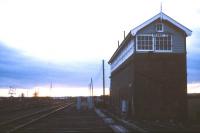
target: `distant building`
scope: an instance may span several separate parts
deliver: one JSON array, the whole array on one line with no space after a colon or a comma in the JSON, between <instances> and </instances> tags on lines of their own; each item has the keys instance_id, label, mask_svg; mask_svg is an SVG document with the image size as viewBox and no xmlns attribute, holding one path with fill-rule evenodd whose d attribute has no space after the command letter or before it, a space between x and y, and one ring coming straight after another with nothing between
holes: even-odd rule
<instances>
[{"instance_id":1,"label":"distant building","mask_svg":"<svg viewBox=\"0 0 200 133\"><path fill-rule=\"evenodd\" d=\"M111 84L110 89L111 99L111 103L116 112L120 113L125 112L125 114L134 118L135 119L187 119L187 81L186 58L186 37L191 35L192 31L165 14L161 10L161 12L132 30L128 34L122 42L109 61L111 68Z\"/></svg>"}]
</instances>

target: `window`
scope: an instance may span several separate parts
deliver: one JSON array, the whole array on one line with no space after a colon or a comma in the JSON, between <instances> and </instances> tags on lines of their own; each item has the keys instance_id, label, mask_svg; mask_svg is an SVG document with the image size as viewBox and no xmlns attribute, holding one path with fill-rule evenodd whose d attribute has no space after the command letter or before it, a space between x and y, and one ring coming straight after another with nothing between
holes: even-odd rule
<instances>
[{"instance_id":1,"label":"window","mask_svg":"<svg viewBox=\"0 0 200 133\"><path fill-rule=\"evenodd\" d=\"M137 38L137 50L140 51L140 50L143 51L152 51L153 49L153 36L151 35L138 35Z\"/></svg>"},{"instance_id":2,"label":"window","mask_svg":"<svg viewBox=\"0 0 200 133\"><path fill-rule=\"evenodd\" d=\"M163 32L164 31L163 28L163 24L162 23L158 23L157 25L156 23L156 31L159 32Z\"/></svg>"},{"instance_id":3,"label":"window","mask_svg":"<svg viewBox=\"0 0 200 133\"><path fill-rule=\"evenodd\" d=\"M172 36L168 34L156 34L155 37L155 50L158 51L171 51L172 49Z\"/></svg>"},{"instance_id":4,"label":"window","mask_svg":"<svg viewBox=\"0 0 200 133\"><path fill-rule=\"evenodd\" d=\"M136 36L136 50L139 51L148 51L165 52L172 52L172 35L170 34L160 33L156 33L158 34L141 34Z\"/></svg>"}]
</instances>

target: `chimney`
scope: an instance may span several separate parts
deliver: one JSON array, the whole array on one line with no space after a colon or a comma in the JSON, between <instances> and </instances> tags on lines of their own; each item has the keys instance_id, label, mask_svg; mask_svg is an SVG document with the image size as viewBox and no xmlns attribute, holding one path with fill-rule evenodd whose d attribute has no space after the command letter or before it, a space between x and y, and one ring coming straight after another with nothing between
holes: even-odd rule
<instances>
[{"instance_id":1,"label":"chimney","mask_svg":"<svg viewBox=\"0 0 200 133\"><path fill-rule=\"evenodd\" d=\"M125 29L124 31L124 40L125 38Z\"/></svg>"},{"instance_id":2,"label":"chimney","mask_svg":"<svg viewBox=\"0 0 200 133\"><path fill-rule=\"evenodd\" d=\"M118 49L120 45L119 44L119 39L118 42Z\"/></svg>"}]
</instances>

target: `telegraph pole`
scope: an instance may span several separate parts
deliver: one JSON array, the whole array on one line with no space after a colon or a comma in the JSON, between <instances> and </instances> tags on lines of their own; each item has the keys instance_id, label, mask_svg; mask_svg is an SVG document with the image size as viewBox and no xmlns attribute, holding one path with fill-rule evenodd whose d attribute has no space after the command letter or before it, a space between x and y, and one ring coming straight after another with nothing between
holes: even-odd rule
<instances>
[{"instance_id":1,"label":"telegraph pole","mask_svg":"<svg viewBox=\"0 0 200 133\"><path fill-rule=\"evenodd\" d=\"M89 96L91 96L91 81L89 84Z\"/></svg>"},{"instance_id":2,"label":"telegraph pole","mask_svg":"<svg viewBox=\"0 0 200 133\"><path fill-rule=\"evenodd\" d=\"M90 94L88 98L88 108L91 109L92 109L94 105L93 102L93 82L92 77L89 85L89 90Z\"/></svg>"},{"instance_id":3,"label":"telegraph pole","mask_svg":"<svg viewBox=\"0 0 200 133\"><path fill-rule=\"evenodd\" d=\"M51 80L50 87L50 93L49 97L53 96L51 95L52 93L52 85L53 87L52 82Z\"/></svg>"},{"instance_id":4,"label":"telegraph pole","mask_svg":"<svg viewBox=\"0 0 200 133\"><path fill-rule=\"evenodd\" d=\"M105 107L105 73L104 64L104 60L102 61L103 73L103 103Z\"/></svg>"},{"instance_id":5,"label":"telegraph pole","mask_svg":"<svg viewBox=\"0 0 200 133\"><path fill-rule=\"evenodd\" d=\"M93 81L91 77L91 84L92 96L93 98Z\"/></svg>"}]
</instances>

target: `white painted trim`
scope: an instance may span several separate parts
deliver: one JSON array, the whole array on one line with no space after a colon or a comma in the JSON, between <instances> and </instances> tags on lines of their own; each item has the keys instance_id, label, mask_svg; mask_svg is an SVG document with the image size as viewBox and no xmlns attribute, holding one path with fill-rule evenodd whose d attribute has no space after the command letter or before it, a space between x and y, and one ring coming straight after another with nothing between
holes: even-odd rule
<instances>
[{"instance_id":1,"label":"white painted trim","mask_svg":"<svg viewBox=\"0 0 200 133\"><path fill-rule=\"evenodd\" d=\"M172 37L174 36L170 35L171 39L171 50L156 50L155 48L155 52L164 53L164 52L168 53L173 52L173 48L172 45L173 47ZM156 45L156 43L154 39L154 45ZM155 37L153 38L155 39ZM167 36L168 36L168 35L167 34Z\"/></svg>"},{"instance_id":2,"label":"white painted trim","mask_svg":"<svg viewBox=\"0 0 200 133\"><path fill-rule=\"evenodd\" d=\"M155 47L156 44L155 39L156 36L153 34L138 34L140 35L136 35L136 46L135 44L136 48L136 51L139 52L152 52L150 51L161 53L168 53L173 52L173 44L172 39L173 41L172 37L174 36L170 35L171 37L171 50L157 50L155 49L156 45ZM152 50L142 50L137 48L138 44L137 36L138 37L139 36L152 36Z\"/></svg>"},{"instance_id":3,"label":"white painted trim","mask_svg":"<svg viewBox=\"0 0 200 133\"><path fill-rule=\"evenodd\" d=\"M155 49L155 38L153 33L152 35L153 47L153 52Z\"/></svg>"},{"instance_id":4,"label":"white painted trim","mask_svg":"<svg viewBox=\"0 0 200 133\"><path fill-rule=\"evenodd\" d=\"M122 49L124 50L121 50L119 54L117 56L112 62L110 66L111 66L111 71L113 71L117 68L131 56L134 52L134 40L130 40L127 45L127 46Z\"/></svg>"},{"instance_id":5,"label":"white painted trim","mask_svg":"<svg viewBox=\"0 0 200 133\"><path fill-rule=\"evenodd\" d=\"M153 38L153 34L140 34L136 36L136 51L142 52L142 51L146 52L150 51L154 51L154 45ZM144 50L138 49L138 41L137 37L140 36L151 36L152 38L152 49L150 50Z\"/></svg>"},{"instance_id":6,"label":"white painted trim","mask_svg":"<svg viewBox=\"0 0 200 133\"><path fill-rule=\"evenodd\" d=\"M172 40L173 36L171 34L171 52L173 52L173 38Z\"/></svg>"},{"instance_id":7,"label":"white painted trim","mask_svg":"<svg viewBox=\"0 0 200 133\"><path fill-rule=\"evenodd\" d=\"M131 34L134 36L135 36L137 32L143 28L159 18L163 17L161 18L164 20L166 20L170 22L176 26L181 29L185 32L187 36L191 36L192 32L192 31L187 28L176 21L165 14L163 12L161 17L161 13L160 13L156 15L150 19L146 21L140 25L135 28L131 30Z\"/></svg>"},{"instance_id":8,"label":"white painted trim","mask_svg":"<svg viewBox=\"0 0 200 133\"><path fill-rule=\"evenodd\" d=\"M136 36L152 36L154 34L150 34L144 33L146 34L139 34Z\"/></svg>"},{"instance_id":9,"label":"white painted trim","mask_svg":"<svg viewBox=\"0 0 200 133\"><path fill-rule=\"evenodd\" d=\"M155 50L155 52L162 53L171 53L173 51L171 50Z\"/></svg>"},{"instance_id":10,"label":"white painted trim","mask_svg":"<svg viewBox=\"0 0 200 133\"><path fill-rule=\"evenodd\" d=\"M160 23L156 24L156 32L162 33L163 31L164 33L164 24L163 23ZM162 25L162 30L157 30L157 25L160 24Z\"/></svg>"}]
</instances>

